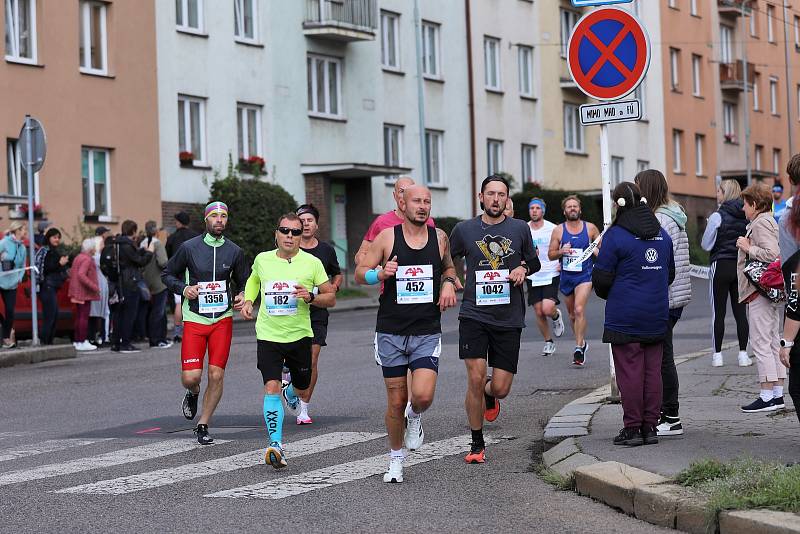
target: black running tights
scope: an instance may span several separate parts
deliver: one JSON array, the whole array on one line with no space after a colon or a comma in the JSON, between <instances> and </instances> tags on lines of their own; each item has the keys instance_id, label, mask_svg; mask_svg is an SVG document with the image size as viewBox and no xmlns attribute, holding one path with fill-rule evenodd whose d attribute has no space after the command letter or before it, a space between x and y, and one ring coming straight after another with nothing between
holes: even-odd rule
<instances>
[{"instance_id":1,"label":"black running tights","mask_svg":"<svg viewBox=\"0 0 800 534\"><path fill-rule=\"evenodd\" d=\"M746 305L738 302L739 296L738 291L737 264L736 260L730 259L714 261L711 266L710 299L712 304L713 324L713 343L715 352L721 352L724 334L728 298L730 300L736 324L739 347L741 351L746 350L749 333L749 328L746 309Z\"/></svg>"}]
</instances>

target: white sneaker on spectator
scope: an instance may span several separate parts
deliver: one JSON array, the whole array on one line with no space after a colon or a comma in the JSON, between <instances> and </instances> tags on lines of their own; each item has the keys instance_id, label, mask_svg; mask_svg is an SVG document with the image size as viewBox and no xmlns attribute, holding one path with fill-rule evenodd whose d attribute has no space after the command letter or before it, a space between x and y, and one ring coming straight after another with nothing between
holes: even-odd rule
<instances>
[{"instance_id":1,"label":"white sneaker on spectator","mask_svg":"<svg viewBox=\"0 0 800 534\"><path fill-rule=\"evenodd\" d=\"M76 350L81 351L92 351L97 350L97 347L94 345L85 340L85 341L78 343L74 343Z\"/></svg>"},{"instance_id":2,"label":"white sneaker on spectator","mask_svg":"<svg viewBox=\"0 0 800 534\"><path fill-rule=\"evenodd\" d=\"M712 366L715 367L722 367L724 364L723 360L723 356L721 352L715 352L712 356Z\"/></svg>"},{"instance_id":3,"label":"white sneaker on spectator","mask_svg":"<svg viewBox=\"0 0 800 534\"><path fill-rule=\"evenodd\" d=\"M738 354L738 365L741 367L746 367L750 366L754 363L746 351L740 351Z\"/></svg>"}]
</instances>

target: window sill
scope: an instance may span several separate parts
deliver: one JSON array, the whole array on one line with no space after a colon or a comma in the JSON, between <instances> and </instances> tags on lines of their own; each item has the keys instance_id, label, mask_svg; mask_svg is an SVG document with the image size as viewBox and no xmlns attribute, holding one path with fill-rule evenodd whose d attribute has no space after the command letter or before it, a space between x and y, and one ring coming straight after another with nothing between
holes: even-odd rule
<instances>
[{"instance_id":1,"label":"window sill","mask_svg":"<svg viewBox=\"0 0 800 534\"><path fill-rule=\"evenodd\" d=\"M537 102L538 100L539 99L535 96L531 95L527 95L521 94L520 97L521 100L525 100L533 102Z\"/></svg>"},{"instance_id":2,"label":"window sill","mask_svg":"<svg viewBox=\"0 0 800 534\"><path fill-rule=\"evenodd\" d=\"M34 60L21 59L8 56L6 56L5 61L10 64L39 68L44 68L44 64L40 64Z\"/></svg>"},{"instance_id":3,"label":"window sill","mask_svg":"<svg viewBox=\"0 0 800 534\"><path fill-rule=\"evenodd\" d=\"M705 100L705 97L703 95L699 94L693 94L692 96L697 99L701 100Z\"/></svg>"},{"instance_id":4,"label":"window sill","mask_svg":"<svg viewBox=\"0 0 800 534\"><path fill-rule=\"evenodd\" d=\"M257 41L237 38L234 38L234 42L241 45L255 48L264 49L265 45L262 43Z\"/></svg>"},{"instance_id":5,"label":"window sill","mask_svg":"<svg viewBox=\"0 0 800 534\"><path fill-rule=\"evenodd\" d=\"M80 74L83 75L101 78L111 79L115 79L116 77L106 72L93 71L89 70L80 69Z\"/></svg>"},{"instance_id":6,"label":"window sill","mask_svg":"<svg viewBox=\"0 0 800 534\"><path fill-rule=\"evenodd\" d=\"M27 221L28 217L27 212L20 210L16 210L10 209L8 213L9 219L14 220L22 220ZM39 212L39 213L34 212L34 220L45 220L46 218L43 213Z\"/></svg>"},{"instance_id":7,"label":"window sill","mask_svg":"<svg viewBox=\"0 0 800 534\"><path fill-rule=\"evenodd\" d=\"M589 155L587 152L583 151L579 151L575 150L565 149L564 151L566 155L573 156L584 157L588 157Z\"/></svg>"},{"instance_id":8,"label":"window sill","mask_svg":"<svg viewBox=\"0 0 800 534\"><path fill-rule=\"evenodd\" d=\"M695 174L696 179L697 178L704 179L708 179L708 176L704 174Z\"/></svg>"},{"instance_id":9,"label":"window sill","mask_svg":"<svg viewBox=\"0 0 800 534\"><path fill-rule=\"evenodd\" d=\"M115 224L119 223L119 217L110 215L96 215L84 214L83 221L85 223L110 223Z\"/></svg>"},{"instance_id":10,"label":"window sill","mask_svg":"<svg viewBox=\"0 0 800 534\"><path fill-rule=\"evenodd\" d=\"M433 77L428 75L424 75L423 77L425 81L428 81L436 83L444 84L444 79L441 77Z\"/></svg>"},{"instance_id":11,"label":"window sill","mask_svg":"<svg viewBox=\"0 0 800 534\"><path fill-rule=\"evenodd\" d=\"M394 68L385 66L383 66L382 69L384 73L391 74L401 76L405 76L405 72L399 69Z\"/></svg>"},{"instance_id":12,"label":"window sill","mask_svg":"<svg viewBox=\"0 0 800 534\"><path fill-rule=\"evenodd\" d=\"M196 29L188 28L177 27L176 29L177 33L195 37L204 38L206 39L209 38L209 34L205 32Z\"/></svg>"},{"instance_id":13,"label":"window sill","mask_svg":"<svg viewBox=\"0 0 800 534\"><path fill-rule=\"evenodd\" d=\"M729 141L725 140L724 139L723 144L728 145L739 146L739 142L733 141Z\"/></svg>"},{"instance_id":14,"label":"window sill","mask_svg":"<svg viewBox=\"0 0 800 534\"><path fill-rule=\"evenodd\" d=\"M671 92L677 94L683 94L683 93L680 89L676 88L672 87L674 88L671 88Z\"/></svg>"},{"instance_id":15,"label":"window sill","mask_svg":"<svg viewBox=\"0 0 800 534\"><path fill-rule=\"evenodd\" d=\"M771 116L776 118L780 118L782 116L779 114L775 113L771 113Z\"/></svg>"},{"instance_id":16,"label":"window sill","mask_svg":"<svg viewBox=\"0 0 800 534\"><path fill-rule=\"evenodd\" d=\"M686 173L682 171L680 171L672 170L673 174L677 176L686 176Z\"/></svg>"},{"instance_id":17,"label":"window sill","mask_svg":"<svg viewBox=\"0 0 800 534\"><path fill-rule=\"evenodd\" d=\"M763 109L753 109L752 111L755 113L762 113L763 115L764 111Z\"/></svg>"},{"instance_id":18,"label":"window sill","mask_svg":"<svg viewBox=\"0 0 800 534\"><path fill-rule=\"evenodd\" d=\"M495 94L499 96L504 96L505 92L501 89L497 88L485 87L486 92L491 94Z\"/></svg>"},{"instance_id":19,"label":"window sill","mask_svg":"<svg viewBox=\"0 0 800 534\"><path fill-rule=\"evenodd\" d=\"M442 191L446 191L450 188L448 186L439 184L440 185L432 184L426 184L426 187L431 190Z\"/></svg>"},{"instance_id":20,"label":"window sill","mask_svg":"<svg viewBox=\"0 0 800 534\"><path fill-rule=\"evenodd\" d=\"M209 165L204 164L206 163L194 163L190 165L188 165L180 164L180 168L186 169L205 170L210 170L213 168Z\"/></svg>"},{"instance_id":21,"label":"window sill","mask_svg":"<svg viewBox=\"0 0 800 534\"><path fill-rule=\"evenodd\" d=\"M311 112L309 112L308 117L314 119L321 120L340 123L346 123L347 121L346 117L339 116L319 114Z\"/></svg>"}]
</instances>

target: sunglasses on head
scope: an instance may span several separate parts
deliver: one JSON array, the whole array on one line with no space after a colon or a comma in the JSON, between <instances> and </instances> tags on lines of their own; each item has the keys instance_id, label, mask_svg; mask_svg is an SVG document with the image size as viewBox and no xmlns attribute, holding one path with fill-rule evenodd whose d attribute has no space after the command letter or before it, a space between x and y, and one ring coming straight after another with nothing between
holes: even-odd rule
<instances>
[{"instance_id":1,"label":"sunglasses on head","mask_svg":"<svg viewBox=\"0 0 800 534\"><path fill-rule=\"evenodd\" d=\"M280 226L277 230L284 235L289 235L291 232L291 235L297 237L297 236L301 236L303 231L302 229L291 228Z\"/></svg>"}]
</instances>

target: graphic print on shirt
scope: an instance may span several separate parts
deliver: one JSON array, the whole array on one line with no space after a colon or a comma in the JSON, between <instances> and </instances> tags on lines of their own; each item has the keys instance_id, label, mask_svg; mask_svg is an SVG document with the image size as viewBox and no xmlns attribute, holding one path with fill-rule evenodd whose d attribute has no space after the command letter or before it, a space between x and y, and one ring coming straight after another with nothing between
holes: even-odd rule
<instances>
[{"instance_id":1,"label":"graphic print on shirt","mask_svg":"<svg viewBox=\"0 0 800 534\"><path fill-rule=\"evenodd\" d=\"M481 251L486 259L479 262L479 266L488 266L493 270L497 270L500 266L504 265L504 259L516 252L511 248L512 240L501 236L492 236L487 234L479 241L475 242L478 247Z\"/></svg>"}]
</instances>

